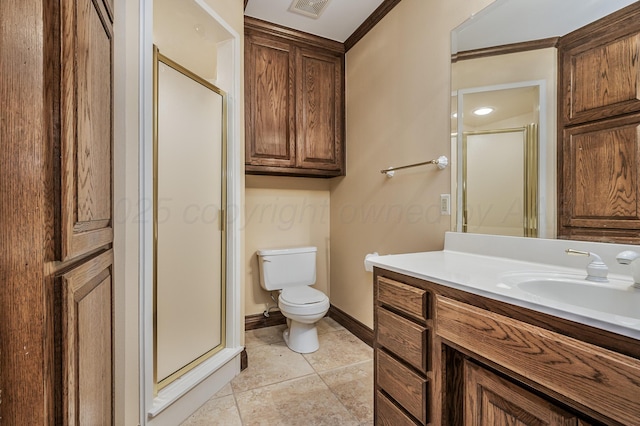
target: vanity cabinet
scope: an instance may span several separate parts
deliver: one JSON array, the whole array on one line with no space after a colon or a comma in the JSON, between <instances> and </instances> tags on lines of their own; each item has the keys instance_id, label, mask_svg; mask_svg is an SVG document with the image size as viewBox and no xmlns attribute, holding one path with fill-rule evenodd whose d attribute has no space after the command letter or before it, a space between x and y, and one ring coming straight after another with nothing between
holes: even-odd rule
<instances>
[{"instance_id":1,"label":"vanity cabinet","mask_svg":"<svg viewBox=\"0 0 640 426\"><path fill-rule=\"evenodd\" d=\"M344 46L340 43L298 32L251 18L245 17L245 142L245 171L249 174L285 175L315 177L330 177L345 175L344 124Z\"/></svg>"},{"instance_id":2,"label":"vanity cabinet","mask_svg":"<svg viewBox=\"0 0 640 426\"><path fill-rule=\"evenodd\" d=\"M374 277L375 295L374 340L375 424L468 425L586 425L596 424L640 426L640 350L636 340L538 312L375 267Z\"/></svg>"},{"instance_id":3,"label":"vanity cabinet","mask_svg":"<svg viewBox=\"0 0 640 426\"><path fill-rule=\"evenodd\" d=\"M558 163L558 237L563 238L640 244L640 186L638 180L640 156L640 64L640 3L636 3L560 38L558 45L560 89L559 100Z\"/></svg>"}]
</instances>

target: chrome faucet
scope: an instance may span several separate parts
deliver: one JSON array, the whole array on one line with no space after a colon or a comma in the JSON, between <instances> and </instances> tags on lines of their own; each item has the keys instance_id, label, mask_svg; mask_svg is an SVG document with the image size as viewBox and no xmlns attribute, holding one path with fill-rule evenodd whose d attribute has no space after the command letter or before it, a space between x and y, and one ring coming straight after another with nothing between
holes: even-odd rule
<instances>
[{"instance_id":1,"label":"chrome faucet","mask_svg":"<svg viewBox=\"0 0 640 426\"><path fill-rule=\"evenodd\" d=\"M584 251L580 251L572 249L566 249L565 252L570 255L577 255L593 257L594 259L586 266L587 275L585 279L590 281L599 282L608 282L607 276L608 272L608 268L607 266L598 255L592 252Z\"/></svg>"},{"instance_id":2,"label":"chrome faucet","mask_svg":"<svg viewBox=\"0 0 640 426\"><path fill-rule=\"evenodd\" d=\"M632 275L634 282L633 286L636 288L640 288L640 261L638 261L640 254L634 251L628 250L619 253L616 257L617 262L624 265L631 265Z\"/></svg>"}]
</instances>

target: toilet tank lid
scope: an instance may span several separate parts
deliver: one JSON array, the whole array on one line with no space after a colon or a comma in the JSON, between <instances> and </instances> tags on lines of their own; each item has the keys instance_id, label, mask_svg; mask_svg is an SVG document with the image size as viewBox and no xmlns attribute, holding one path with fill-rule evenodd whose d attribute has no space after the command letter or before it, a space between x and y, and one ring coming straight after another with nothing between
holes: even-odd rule
<instances>
[{"instance_id":1,"label":"toilet tank lid","mask_svg":"<svg viewBox=\"0 0 640 426\"><path fill-rule=\"evenodd\" d=\"M304 253L313 252L317 252L317 247L309 246L304 247L297 247L274 249L260 249L256 251L259 256L265 256L282 255Z\"/></svg>"}]
</instances>

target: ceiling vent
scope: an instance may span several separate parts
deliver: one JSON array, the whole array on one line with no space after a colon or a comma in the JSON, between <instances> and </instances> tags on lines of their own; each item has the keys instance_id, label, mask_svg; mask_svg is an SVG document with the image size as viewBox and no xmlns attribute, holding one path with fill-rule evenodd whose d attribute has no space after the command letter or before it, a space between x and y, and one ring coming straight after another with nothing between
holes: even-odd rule
<instances>
[{"instance_id":1,"label":"ceiling vent","mask_svg":"<svg viewBox=\"0 0 640 426\"><path fill-rule=\"evenodd\" d=\"M289 8L289 11L292 12L316 19L320 17L320 16L326 8L330 1L331 0L294 0Z\"/></svg>"}]
</instances>

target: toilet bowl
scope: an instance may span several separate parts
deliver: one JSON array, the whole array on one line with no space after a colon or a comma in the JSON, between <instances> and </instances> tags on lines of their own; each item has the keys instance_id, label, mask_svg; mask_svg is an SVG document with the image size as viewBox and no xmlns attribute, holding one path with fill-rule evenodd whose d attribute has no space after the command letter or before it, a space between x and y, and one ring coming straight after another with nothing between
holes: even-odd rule
<instances>
[{"instance_id":1,"label":"toilet bowl","mask_svg":"<svg viewBox=\"0 0 640 426\"><path fill-rule=\"evenodd\" d=\"M308 353L315 352L319 347L316 324L328 311L330 305L328 297L322 292L311 287L316 281L316 247L299 247L283 249L268 249L258 250L258 254L261 286L268 291L279 290L278 305L283 315L287 318L288 326L283 335L286 344L291 350L301 353Z\"/></svg>"},{"instance_id":2,"label":"toilet bowl","mask_svg":"<svg viewBox=\"0 0 640 426\"><path fill-rule=\"evenodd\" d=\"M317 335L316 323L325 316L328 311L330 303L328 297L320 291L306 286L283 289L278 299L278 305L282 313L287 319L288 328L283 334L284 339L288 347L296 352L303 353L309 353L314 352L319 349L319 341Z\"/></svg>"}]
</instances>

